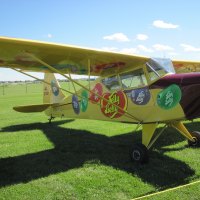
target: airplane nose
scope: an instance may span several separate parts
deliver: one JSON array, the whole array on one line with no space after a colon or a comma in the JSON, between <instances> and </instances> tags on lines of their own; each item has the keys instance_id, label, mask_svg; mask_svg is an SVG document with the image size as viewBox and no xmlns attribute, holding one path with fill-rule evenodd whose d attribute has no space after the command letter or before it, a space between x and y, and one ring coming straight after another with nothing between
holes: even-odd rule
<instances>
[{"instance_id":1,"label":"airplane nose","mask_svg":"<svg viewBox=\"0 0 200 200\"><path fill-rule=\"evenodd\" d=\"M200 73L190 73L192 74L187 74L184 76L183 76L181 84L182 96L180 103L185 113L187 119L192 119L200 117Z\"/></svg>"},{"instance_id":2,"label":"airplane nose","mask_svg":"<svg viewBox=\"0 0 200 200\"><path fill-rule=\"evenodd\" d=\"M187 73L183 74L169 74L163 77L151 85L150 88L154 89L159 88L167 87L171 85L172 84L176 84L181 87L189 85L198 84L200 84L200 73Z\"/></svg>"},{"instance_id":3,"label":"airplane nose","mask_svg":"<svg viewBox=\"0 0 200 200\"><path fill-rule=\"evenodd\" d=\"M165 76L154 83L149 87L152 89L160 88L164 89L174 84L176 84L181 90L181 97L180 104L184 112L187 119L191 119L198 118L200 117L200 73L186 73L184 74L170 74Z\"/></svg>"},{"instance_id":4,"label":"airplane nose","mask_svg":"<svg viewBox=\"0 0 200 200\"><path fill-rule=\"evenodd\" d=\"M196 84L200 84L200 73L189 73L185 74L180 74L181 80L181 85L184 86Z\"/></svg>"}]
</instances>

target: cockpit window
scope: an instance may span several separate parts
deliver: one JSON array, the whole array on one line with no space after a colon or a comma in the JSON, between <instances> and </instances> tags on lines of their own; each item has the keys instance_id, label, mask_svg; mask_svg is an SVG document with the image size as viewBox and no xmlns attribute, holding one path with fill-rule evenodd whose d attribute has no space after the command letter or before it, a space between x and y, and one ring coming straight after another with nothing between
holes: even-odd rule
<instances>
[{"instance_id":1,"label":"cockpit window","mask_svg":"<svg viewBox=\"0 0 200 200\"><path fill-rule=\"evenodd\" d=\"M146 85L147 85L147 81L144 74L143 69L140 69L126 73L120 74L120 78L121 80L122 86L124 89L136 87L136 88L138 87L142 87Z\"/></svg>"},{"instance_id":2,"label":"cockpit window","mask_svg":"<svg viewBox=\"0 0 200 200\"><path fill-rule=\"evenodd\" d=\"M168 73L175 73L175 71L172 63L170 59L164 59L156 58L152 58L154 59L150 59L146 64L148 73L149 73L150 80L152 81L158 79L158 78L163 76Z\"/></svg>"},{"instance_id":3,"label":"cockpit window","mask_svg":"<svg viewBox=\"0 0 200 200\"><path fill-rule=\"evenodd\" d=\"M119 90L120 88L120 84L118 78L118 76L111 76L113 77L108 77L104 79L102 79L102 83L110 90Z\"/></svg>"}]
</instances>

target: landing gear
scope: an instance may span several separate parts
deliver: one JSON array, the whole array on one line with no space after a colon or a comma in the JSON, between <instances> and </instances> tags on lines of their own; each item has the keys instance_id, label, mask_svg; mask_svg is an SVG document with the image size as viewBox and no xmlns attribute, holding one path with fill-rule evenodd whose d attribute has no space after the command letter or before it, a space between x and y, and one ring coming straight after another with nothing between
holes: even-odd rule
<instances>
[{"instance_id":1,"label":"landing gear","mask_svg":"<svg viewBox=\"0 0 200 200\"><path fill-rule=\"evenodd\" d=\"M51 121L56 117L54 117L51 115L49 119L47 120L49 120L49 124L51 124Z\"/></svg>"},{"instance_id":2,"label":"landing gear","mask_svg":"<svg viewBox=\"0 0 200 200\"><path fill-rule=\"evenodd\" d=\"M188 140L188 145L191 147L200 147L200 132L196 131L194 131L190 133L194 140L195 141Z\"/></svg>"},{"instance_id":3,"label":"landing gear","mask_svg":"<svg viewBox=\"0 0 200 200\"><path fill-rule=\"evenodd\" d=\"M148 150L145 145L144 145L140 143L136 144L131 148L130 153L131 160L137 163L143 164L148 163L149 158L148 154Z\"/></svg>"},{"instance_id":4,"label":"landing gear","mask_svg":"<svg viewBox=\"0 0 200 200\"><path fill-rule=\"evenodd\" d=\"M148 163L149 159L148 151L156 141L161 134L162 134L166 127L166 125L158 132L156 136L154 136L155 131L157 127L157 123L150 123L148 124L143 124L142 127L142 143L138 143L133 146L130 150L130 156L131 160L137 163L144 164Z\"/></svg>"}]
</instances>

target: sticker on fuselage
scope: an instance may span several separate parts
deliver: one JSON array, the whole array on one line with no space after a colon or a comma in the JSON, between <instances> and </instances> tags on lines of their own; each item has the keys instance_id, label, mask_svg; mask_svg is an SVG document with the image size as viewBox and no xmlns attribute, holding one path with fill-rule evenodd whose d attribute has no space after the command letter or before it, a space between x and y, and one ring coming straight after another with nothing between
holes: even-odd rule
<instances>
[{"instance_id":1,"label":"sticker on fuselage","mask_svg":"<svg viewBox=\"0 0 200 200\"><path fill-rule=\"evenodd\" d=\"M52 80L51 83L51 89L54 95L54 96L58 96L59 94L59 88L55 80Z\"/></svg>"},{"instance_id":2,"label":"sticker on fuselage","mask_svg":"<svg viewBox=\"0 0 200 200\"><path fill-rule=\"evenodd\" d=\"M101 100L101 110L103 114L107 117L111 118L118 118L122 116L125 112L127 108L127 97L125 93L121 91L117 91L117 92L110 93L106 93L104 94L102 99Z\"/></svg>"},{"instance_id":3,"label":"sticker on fuselage","mask_svg":"<svg viewBox=\"0 0 200 200\"><path fill-rule=\"evenodd\" d=\"M103 94L103 86L99 83L97 83L92 90L92 92L90 94L90 101L93 103L98 103L100 100L100 98Z\"/></svg>"},{"instance_id":4,"label":"sticker on fuselage","mask_svg":"<svg viewBox=\"0 0 200 200\"><path fill-rule=\"evenodd\" d=\"M80 113L80 107L78 99L78 97L74 94L72 97L72 106L75 113L78 114Z\"/></svg>"},{"instance_id":5,"label":"sticker on fuselage","mask_svg":"<svg viewBox=\"0 0 200 200\"><path fill-rule=\"evenodd\" d=\"M83 90L81 94L81 110L82 112L86 112L86 111L88 107L88 92L85 90Z\"/></svg>"},{"instance_id":6,"label":"sticker on fuselage","mask_svg":"<svg viewBox=\"0 0 200 200\"><path fill-rule=\"evenodd\" d=\"M182 94L181 90L179 86L175 84L173 84L171 85L165 89L158 93L157 98L157 104L162 108L166 110L172 109L173 108L180 102Z\"/></svg>"},{"instance_id":7,"label":"sticker on fuselage","mask_svg":"<svg viewBox=\"0 0 200 200\"><path fill-rule=\"evenodd\" d=\"M137 105L146 105L149 101L151 96L150 95L149 89L147 88L139 88L141 89L136 89L131 91L130 93L130 97L133 103Z\"/></svg>"}]
</instances>

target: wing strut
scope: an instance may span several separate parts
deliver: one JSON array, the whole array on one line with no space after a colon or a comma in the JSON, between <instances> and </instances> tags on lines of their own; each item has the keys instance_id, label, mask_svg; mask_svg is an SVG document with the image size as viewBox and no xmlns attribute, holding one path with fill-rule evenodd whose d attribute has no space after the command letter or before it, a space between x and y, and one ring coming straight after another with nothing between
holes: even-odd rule
<instances>
[{"instance_id":1,"label":"wing strut","mask_svg":"<svg viewBox=\"0 0 200 200\"><path fill-rule=\"evenodd\" d=\"M36 77L22 71L23 70L17 70L19 69L11 68L14 70L25 75L37 80L40 81L49 85L51 85L49 82L45 81L42 79L40 79ZM64 89L60 87L58 87L59 89L64 91L73 95L74 93L68 90Z\"/></svg>"},{"instance_id":2,"label":"wing strut","mask_svg":"<svg viewBox=\"0 0 200 200\"><path fill-rule=\"evenodd\" d=\"M74 82L72 82L72 85L74 89L75 94L78 96L77 93ZM68 74L70 78L71 79L72 79L71 76L70 72L68 70Z\"/></svg>"},{"instance_id":3,"label":"wing strut","mask_svg":"<svg viewBox=\"0 0 200 200\"><path fill-rule=\"evenodd\" d=\"M129 113L125 110L113 103L111 103L111 102L100 95L87 88L87 87L74 80L70 77L67 76L63 73L50 65L38 58L32 54L28 53L25 53L36 61L50 69L52 72L57 73L61 75L70 81L73 82L78 85L82 88L93 94L98 96L101 100L102 99L110 104L114 106L120 111L125 113L130 117L139 122L143 121L141 120Z\"/></svg>"}]
</instances>

